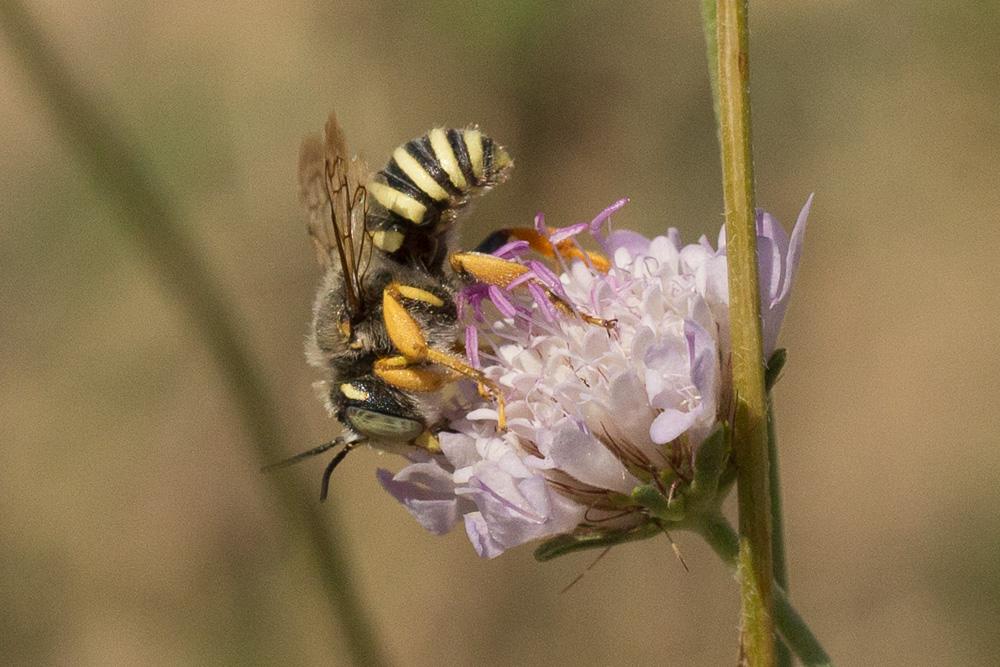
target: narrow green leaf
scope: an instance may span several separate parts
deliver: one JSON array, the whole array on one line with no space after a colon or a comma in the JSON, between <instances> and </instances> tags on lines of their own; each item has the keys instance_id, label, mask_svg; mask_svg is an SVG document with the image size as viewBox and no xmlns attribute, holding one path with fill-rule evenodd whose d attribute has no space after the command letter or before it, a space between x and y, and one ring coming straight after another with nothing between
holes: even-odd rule
<instances>
[{"instance_id":1,"label":"narrow green leaf","mask_svg":"<svg viewBox=\"0 0 1000 667\"><path fill-rule=\"evenodd\" d=\"M766 365L765 374L765 391L770 392L780 378L780 374L787 360L787 350L783 348L779 348L773 352Z\"/></svg>"},{"instance_id":2,"label":"narrow green leaf","mask_svg":"<svg viewBox=\"0 0 1000 667\"><path fill-rule=\"evenodd\" d=\"M694 466L694 478L688 495L693 499L714 499L719 487L719 483L729 461L730 451L730 438L731 432L726 424L719 424L713 432L697 449Z\"/></svg>"},{"instance_id":3,"label":"narrow green leaf","mask_svg":"<svg viewBox=\"0 0 1000 667\"><path fill-rule=\"evenodd\" d=\"M579 532L557 536L544 542L535 550L534 555L537 560L543 562L551 560L557 557L583 550L608 547L628 542L647 539L661 533L661 528L655 522L651 521L632 528L621 530L595 530L591 532Z\"/></svg>"}]
</instances>

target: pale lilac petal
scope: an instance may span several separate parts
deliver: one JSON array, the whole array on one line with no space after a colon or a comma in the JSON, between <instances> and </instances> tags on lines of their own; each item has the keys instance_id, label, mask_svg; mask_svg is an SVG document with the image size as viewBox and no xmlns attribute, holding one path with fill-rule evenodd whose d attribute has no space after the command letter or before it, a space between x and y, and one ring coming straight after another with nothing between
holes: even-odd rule
<instances>
[{"instance_id":1,"label":"pale lilac petal","mask_svg":"<svg viewBox=\"0 0 1000 667\"><path fill-rule=\"evenodd\" d=\"M756 220L761 303L764 310L772 308L780 296L782 285L785 280L785 259L788 247L788 237L782 226L768 213L758 208Z\"/></svg>"},{"instance_id":2,"label":"pale lilac petal","mask_svg":"<svg viewBox=\"0 0 1000 667\"><path fill-rule=\"evenodd\" d=\"M618 250L624 248L633 257L646 253L650 244L650 240L643 235L629 230L616 230L607 237L603 246L608 254L615 255Z\"/></svg>"},{"instance_id":3,"label":"pale lilac petal","mask_svg":"<svg viewBox=\"0 0 1000 667\"><path fill-rule=\"evenodd\" d=\"M788 245L786 255L782 258L783 266L783 280L778 292L768 308L764 308L762 314L765 358L769 357L776 348L781 326L790 298L791 289L800 259L808 217L813 199L811 194L799 214Z\"/></svg>"},{"instance_id":4,"label":"pale lilac petal","mask_svg":"<svg viewBox=\"0 0 1000 667\"><path fill-rule=\"evenodd\" d=\"M680 265L680 258L682 249L677 245L675 241L668 236L660 236L653 239L650 244L648 251L649 256L656 259L663 266L669 268L672 273L677 273Z\"/></svg>"},{"instance_id":5,"label":"pale lilac petal","mask_svg":"<svg viewBox=\"0 0 1000 667\"><path fill-rule=\"evenodd\" d=\"M758 237L757 242L759 273L759 294L762 310L768 310L776 301L777 292L780 288L782 257L774 257L775 245L769 238Z\"/></svg>"},{"instance_id":6,"label":"pale lilac petal","mask_svg":"<svg viewBox=\"0 0 1000 667\"><path fill-rule=\"evenodd\" d=\"M459 518L459 507L450 473L444 470L435 462L411 464L395 475L384 469L377 470L377 477L382 486L407 509L426 530L436 534L443 534L449 532Z\"/></svg>"},{"instance_id":7,"label":"pale lilac petal","mask_svg":"<svg viewBox=\"0 0 1000 667\"><path fill-rule=\"evenodd\" d=\"M702 245L690 245L683 248L680 252L679 256L683 266L689 271L696 273L705 264L715 257L715 251Z\"/></svg>"},{"instance_id":8,"label":"pale lilac petal","mask_svg":"<svg viewBox=\"0 0 1000 667\"><path fill-rule=\"evenodd\" d=\"M528 284L528 289L532 297L546 321L552 322L556 320L557 314L555 308L548 296L540 286L533 282Z\"/></svg>"},{"instance_id":9,"label":"pale lilac petal","mask_svg":"<svg viewBox=\"0 0 1000 667\"><path fill-rule=\"evenodd\" d=\"M548 513L547 496L539 506L533 503L538 500L538 492L524 495L522 485L530 487L529 480L516 478L494 465L487 465L481 467L460 492L470 496L486 517L502 518L520 523L540 524L544 522ZM537 481L544 486L544 479L538 476Z\"/></svg>"},{"instance_id":10,"label":"pale lilac petal","mask_svg":"<svg viewBox=\"0 0 1000 667\"><path fill-rule=\"evenodd\" d=\"M800 259L809 215L814 197L811 193L799 214L791 236L785 263L786 267L785 273L786 278L783 284L780 299L784 302L790 293L791 287Z\"/></svg>"},{"instance_id":11,"label":"pale lilac petal","mask_svg":"<svg viewBox=\"0 0 1000 667\"><path fill-rule=\"evenodd\" d=\"M474 284L462 288L458 293L457 304L460 313L464 312L465 304L471 305L476 322L484 322L484 316L480 303L488 297L488 286L484 284Z\"/></svg>"},{"instance_id":12,"label":"pale lilac petal","mask_svg":"<svg viewBox=\"0 0 1000 667\"><path fill-rule=\"evenodd\" d=\"M715 256L699 266L695 273L696 287L707 303L719 315L725 315L728 322L728 277L727 264L725 256Z\"/></svg>"},{"instance_id":13,"label":"pale lilac petal","mask_svg":"<svg viewBox=\"0 0 1000 667\"><path fill-rule=\"evenodd\" d=\"M498 311L506 317L513 317L517 311L515 307L499 288L493 285L488 285L488 291L490 300L496 307Z\"/></svg>"},{"instance_id":14,"label":"pale lilac petal","mask_svg":"<svg viewBox=\"0 0 1000 667\"><path fill-rule=\"evenodd\" d=\"M677 337L668 337L651 343L647 348L643 358L645 369L645 384L649 404L655 408L666 408L679 402L682 391L691 385L691 365L687 341Z\"/></svg>"},{"instance_id":15,"label":"pale lilac petal","mask_svg":"<svg viewBox=\"0 0 1000 667\"><path fill-rule=\"evenodd\" d=\"M675 409L667 409L658 415L650 426L649 435L655 444L664 444L672 441L690 428L698 416L695 412L680 411Z\"/></svg>"},{"instance_id":16,"label":"pale lilac petal","mask_svg":"<svg viewBox=\"0 0 1000 667\"><path fill-rule=\"evenodd\" d=\"M596 438L570 425L564 425L557 429L552 440L543 447L541 452L554 463L556 467L580 481L595 487L609 489L628 494L639 482L609 450Z\"/></svg>"},{"instance_id":17,"label":"pale lilac petal","mask_svg":"<svg viewBox=\"0 0 1000 667\"><path fill-rule=\"evenodd\" d=\"M438 436L442 451L450 464L457 469L471 466L481 459L477 450L475 438L463 433L448 431L442 431Z\"/></svg>"},{"instance_id":18,"label":"pale lilac petal","mask_svg":"<svg viewBox=\"0 0 1000 667\"><path fill-rule=\"evenodd\" d=\"M559 278L551 269L541 262L535 261L528 261L527 265L538 280L547 287L560 296L565 298L564 288Z\"/></svg>"},{"instance_id":19,"label":"pale lilac petal","mask_svg":"<svg viewBox=\"0 0 1000 667\"><path fill-rule=\"evenodd\" d=\"M535 215L534 220L534 230L544 237L548 236L548 231L545 222L545 217L543 213L540 212Z\"/></svg>"},{"instance_id":20,"label":"pale lilac petal","mask_svg":"<svg viewBox=\"0 0 1000 667\"><path fill-rule=\"evenodd\" d=\"M576 224L551 230L549 236L549 240L552 244L556 244L566 239L571 238L579 234L588 229L588 223L578 223Z\"/></svg>"},{"instance_id":21,"label":"pale lilac petal","mask_svg":"<svg viewBox=\"0 0 1000 667\"><path fill-rule=\"evenodd\" d=\"M475 326L468 325L465 331L465 343L466 355L472 367L477 369L480 368L479 347L478 330Z\"/></svg>"},{"instance_id":22,"label":"pale lilac petal","mask_svg":"<svg viewBox=\"0 0 1000 667\"><path fill-rule=\"evenodd\" d=\"M516 277L507 284L506 288L508 291L512 291L523 284L536 279L535 275L530 271L525 271L525 272Z\"/></svg>"},{"instance_id":23,"label":"pale lilac petal","mask_svg":"<svg viewBox=\"0 0 1000 667\"><path fill-rule=\"evenodd\" d=\"M593 219L590 224L591 233L595 234L599 233L604 222L609 219L612 215L620 210L629 203L630 198L623 198L618 200L606 208Z\"/></svg>"},{"instance_id":24,"label":"pale lilac petal","mask_svg":"<svg viewBox=\"0 0 1000 667\"><path fill-rule=\"evenodd\" d=\"M691 379L698 391L699 403L696 409L691 410L698 415L698 424L692 426L690 434L693 444L699 444L713 429L720 390L720 380L721 370L719 366L717 340L703 328L689 319L685 324L685 335L688 340L691 365Z\"/></svg>"},{"instance_id":25,"label":"pale lilac petal","mask_svg":"<svg viewBox=\"0 0 1000 667\"><path fill-rule=\"evenodd\" d=\"M493 539L489 533L489 529L486 520L480 512L472 512L464 515L464 521L467 535L477 554L482 557L491 559L500 555L505 549Z\"/></svg>"},{"instance_id":26,"label":"pale lilac petal","mask_svg":"<svg viewBox=\"0 0 1000 667\"><path fill-rule=\"evenodd\" d=\"M647 401L639 400L645 393L642 381L635 369L629 369L612 380L608 389L611 400L609 407L609 420L600 422L614 441L629 443L638 448L648 456L653 456L655 452L647 427L655 418L656 412Z\"/></svg>"},{"instance_id":27,"label":"pale lilac petal","mask_svg":"<svg viewBox=\"0 0 1000 667\"><path fill-rule=\"evenodd\" d=\"M533 540L571 530L582 520L585 508L550 490L544 478L540 475L515 481L492 472L471 480L468 488L463 491L478 507L486 527L486 532L493 542L494 547L509 548ZM477 537L482 535L481 530L477 530Z\"/></svg>"},{"instance_id":28,"label":"pale lilac petal","mask_svg":"<svg viewBox=\"0 0 1000 667\"><path fill-rule=\"evenodd\" d=\"M497 411L492 408L479 408L468 413L466 417L469 421L496 421L497 417Z\"/></svg>"},{"instance_id":29,"label":"pale lilac petal","mask_svg":"<svg viewBox=\"0 0 1000 667\"><path fill-rule=\"evenodd\" d=\"M521 240L513 240L502 245L492 252L493 255L501 258L510 259L515 257L530 249L530 245L527 241Z\"/></svg>"},{"instance_id":30,"label":"pale lilac petal","mask_svg":"<svg viewBox=\"0 0 1000 667\"><path fill-rule=\"evenodd\" d=\"M711 396L716 389L715 385L719 371L719 365L716 340L711 334L692 320L686 320L684 324L684 332L688 343L688 347L691 371L690 376L693 383L704 396Z\"/></svg>"}]
</instances>

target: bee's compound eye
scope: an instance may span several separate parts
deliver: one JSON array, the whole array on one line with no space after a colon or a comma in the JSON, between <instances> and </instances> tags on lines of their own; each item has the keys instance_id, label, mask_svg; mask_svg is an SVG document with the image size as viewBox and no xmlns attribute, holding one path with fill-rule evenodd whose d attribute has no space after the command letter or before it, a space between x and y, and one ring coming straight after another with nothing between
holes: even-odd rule
<instances>
[{"instance_id":1,"label":"bee's compound eye","mask_svg":"<svg viewBox=\"0 0 1000 667\"><path fill-rule=\"evenodd\" d=\"M422 422L408 418L365 409L358 407L348 407L345 412L345 417L352 429L370 438L394 441L408 441L418 437L424 432L425 427Z\"/></svg>"}]
</instances>

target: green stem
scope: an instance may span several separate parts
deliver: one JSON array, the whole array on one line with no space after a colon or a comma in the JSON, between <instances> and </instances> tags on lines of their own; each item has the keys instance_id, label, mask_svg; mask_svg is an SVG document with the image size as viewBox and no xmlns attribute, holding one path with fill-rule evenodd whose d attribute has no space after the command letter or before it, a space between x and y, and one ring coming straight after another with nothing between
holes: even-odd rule
<instances>
[{"instance_id":1,"label":"green stem","mask_svg":"<svg viewBox=\"0 0 1000 667\"><path fill-rule=\"evenodd\" d=\"M176 207L157 182L134 142L127 141L108 113L106 101L98 105L71 76L28 12L15 0L0 2L0 25L47 105L64 140L76 153L97 186L106 193L117 213L115 220L146 253L155 272L180 304L216 362L253 442L258 461L262 464L273 460L282 447L283 430L274 396L261 373L234 311L211 272L197 244L188 237L175 214ZM312 493L294 484L292 476L274 477L287 525L297 525L306 533L325 592L340 621L353 662L360 664L385 664L357 590L347 560L333 536L341 533L331 512L319 513Z\"/></svg>"},{"instance_id":2,"label":"green stem","mask_svg":"<svg viewBox=\"0 0 1000 667\"><path fill-rule=\"evenodd\" d=\"M733 445L737 476L740 542L742 618L741 628L743 648L750 666L769 666L775 664L772 610L772 573L768 446L767 442L763 344L759 301L749 87L747 0L717 0L719 123L726 222L732 356L733 394L736 402Z\"/></svg>"},{"instance_id":3,"label":"green stem","mask_svg":"<svg viewBox=\"0 0 1000 667\"><path fill-rule=\"evenodd\" d=\"M769 463L769 480L771 503L771 529L773 578L776 584L787 594L789 590L788 572L784 539L784 526L782 500L773 397L768 393L767 404L767 428ZM778 667L791 667L792 660L786 645L780 642L776 645L776 660Z\"/></svg>"},{"instance_id":4,"label":"green stem","mask_svg":"<svg viewBox=\"0 0 1000 667\"><path fill-rule=\"evenodd\" d=\"M774 585L774 621L780 636L797 657L807 666L819 666L832 665L832 661L808 626L790 602L785 591L780 586ZM701 516L701 521L690 525L689 530L696 532L704 538L722 561L734 571L740 566L740 538L725 518L718 513Z\"/></svg>"},{"instance_id":5,"label":"green stem","mask_svg":"<svg viewBox=\"0 0 1000 667\"><path fill-rule=\"evenodd\" d=\"M775 423L773 398L768 395L767 426L769 461L769 480L771 496L772 559L774 580L787 592L789 588L789 580L784 538L784 525L779 463Z\"/></svg>"}]
</instances>

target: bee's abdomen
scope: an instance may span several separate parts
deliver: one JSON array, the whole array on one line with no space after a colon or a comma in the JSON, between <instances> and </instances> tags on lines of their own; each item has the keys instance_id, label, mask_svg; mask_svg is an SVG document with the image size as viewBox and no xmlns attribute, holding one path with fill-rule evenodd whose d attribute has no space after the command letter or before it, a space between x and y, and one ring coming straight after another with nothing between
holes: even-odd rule
<instances>
[{"instance_id":1,"label":"bee's abdomen","mask_svg":"<svg viewBox=\"0 0 1000 667\"><path fill-rule=\"evenodd\" d=\"M397 221L420 226L431 225L440 220L443 211L460 207L470 196L503 180L513 163L506 151L477 129L436 129L397 148L387 166L376 174L368 185L368 190L375 201Z\"/></svg>"}]
</instances>

